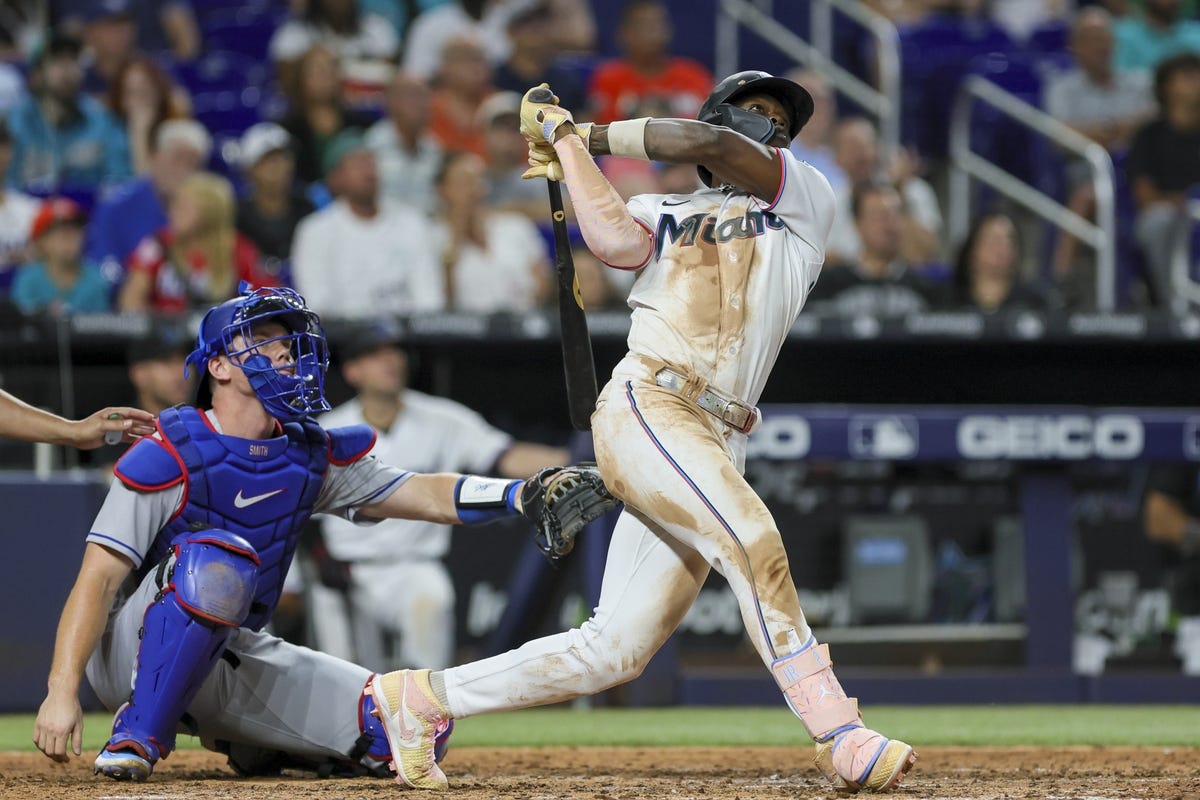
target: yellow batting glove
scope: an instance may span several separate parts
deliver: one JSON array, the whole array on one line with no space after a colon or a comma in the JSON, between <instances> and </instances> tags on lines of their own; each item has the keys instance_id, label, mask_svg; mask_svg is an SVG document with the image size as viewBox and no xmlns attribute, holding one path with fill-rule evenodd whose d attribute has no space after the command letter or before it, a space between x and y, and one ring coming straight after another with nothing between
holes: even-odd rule
<instances>
[{"instance_id":1,"label":"yellow batting glove","mask_svg":"<svg viewBox=\"0 0 1200 800\"><path fill-rule=\"evenodd\" d=\"M523 135L528 139L534 141L546 141L541 113L543 109L550 108L557 109L558 97L553 94L547 83L542 83L526 92L522 99L520 110L520 128Z\"/></svg>"},{"instance_id":2,"label":"yellow batting glove","mask_svg":"<svg viewBox=\"0 0 1200 800\"><path fill-rule=\"evenodd\" d=\"M545 178L552 181L561 181L564 177L563 168L552 146L544 142L536 142L530 141L528 160L530 168L523 173L522 178L527 179Z\"/></svg>"}]
</instances>

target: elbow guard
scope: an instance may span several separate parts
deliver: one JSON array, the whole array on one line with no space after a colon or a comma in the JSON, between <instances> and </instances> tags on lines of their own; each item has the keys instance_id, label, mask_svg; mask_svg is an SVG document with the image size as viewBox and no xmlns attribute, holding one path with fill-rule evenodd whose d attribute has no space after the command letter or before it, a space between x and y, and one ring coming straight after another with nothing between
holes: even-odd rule
<instances>
[{"instance_id":1,"label":"elbow guard","mask_svg":"<svg viewBox=\"0 0 1200 800\"><path fill-rule=\"evenodd\" d=\"M633 218L620 196L603 175L578 136L564 136L554 144L570 190L581 232L590 250L607 265L625 269L635 269L645 265L653 251L650 233Z\"/></svg>"}]
</instances>

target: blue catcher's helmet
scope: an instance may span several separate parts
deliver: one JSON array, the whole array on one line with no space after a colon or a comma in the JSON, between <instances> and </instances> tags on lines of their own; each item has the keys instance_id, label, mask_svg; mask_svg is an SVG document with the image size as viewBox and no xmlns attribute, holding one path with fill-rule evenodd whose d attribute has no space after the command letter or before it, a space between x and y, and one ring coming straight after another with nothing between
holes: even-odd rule
<instances>
[{"instance_id":1,"label":"blue catcher's helmet","mask_svg":"<svg viewBox=\"0 0 1200 800\"><path fill-rule=\"evenodd\" d=\"M200 374L200 393L207 392L207 362L213 357L223 353L242 369L254 391L268 413L282 421L293 421L331 409L324 396L324 380L329 361L326 341L318 315L307 307L303 297L289 288L251 288L247 282L241 282L238 296L210 309L201 322L196 348L187 358L188 369L195 367ZM277 366L257 348L272 341L285 341L291 351L294 360L288 365ZM252 333L253 328L268 321L281 323L289 332L265 341L255 342Z\"/></svg>"},{"instance_id":2,"label":"blue catcher's helmet","mask_svg":"<svg viewBox=\"0 0 1200 800\"><path fill-rule=\"evenodd\" d=\"M730 75L717 84L698 112L697 120L730 128L760 143L768 142L775 135L776 127L768 118L742 109L732 104L738 99L751 94L764 94L775 98L784 105L788 113L788 139L794 139L814 113L814 102L808 91L793 81L763 71L747 70ZM712 176L710 170L698 165L698 172L705 185L711 186Z\"/></svg>"}]
</instances>

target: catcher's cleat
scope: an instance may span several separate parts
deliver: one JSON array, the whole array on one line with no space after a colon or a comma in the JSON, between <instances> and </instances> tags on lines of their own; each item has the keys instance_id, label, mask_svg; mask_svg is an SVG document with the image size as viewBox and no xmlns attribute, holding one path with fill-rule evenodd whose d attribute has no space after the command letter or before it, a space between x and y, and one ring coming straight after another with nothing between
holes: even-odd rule
<instances>
[{"instance_id":1,"label":"catcher's cleat","mask_svg":"<svg viewBox=\"0 0 1200 800\"><path fill-rule=\"evenodd\" d=\"M435 731L434 750L435 762L440 764L444 759L449 749L449 740L454 728L454 722L450 718L439 723Z\"/></svg>"},{"instance_id":2,"label":"catcher's cleat","mask_svg":"<svg viewBox=\"0 0 1200 800\"><path fill-rule=\"evenodd\" d=\"M374 677L369 685L393 758L391 765L398 783L414 788L443 790L448 788L448 782L437 761L438 739L440 731L444 741L449 735L451 718L448 710L442 707L434 694L429 682L430 670L401 670Z\"/></svg>"},{"instance_id":3,"label":"catcher's cleat","mask_svg":"<svg viewBox=\"0 0 1200 800\"><path fill-rule=\"evenodd\" d=\"M153 765L151 761L131 749L110 750L105 748L97 756L94 763L94 774L103 774L116 780L128 780L138 782L143 782L147 780L153 771Z\"/></svg>"},{"instance_id":4,"label":"catcher's cleat","mask_svg":"<svg viewBox=\"0 0 1200 800\"><path fill-rule=\"evenodd\" d=\"M860 791L882 792L895 787L910 770L918 756L909 744L890 738L864 727L854 727L838 734L830 740L817 743L814 763L836 790L845 793L854 793Z\"/></svg>"}]
</instances>

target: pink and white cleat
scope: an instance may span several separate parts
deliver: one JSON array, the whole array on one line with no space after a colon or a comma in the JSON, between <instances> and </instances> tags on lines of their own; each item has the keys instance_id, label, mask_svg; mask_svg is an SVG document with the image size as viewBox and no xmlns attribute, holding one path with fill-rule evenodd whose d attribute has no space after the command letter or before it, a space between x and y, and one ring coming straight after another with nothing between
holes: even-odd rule
<instances>
[{"instance_id":1,"label":"pink and white cleat","mask_svg":"<svg viewBox=\"0 0 1200 800\"><path fill-rule=\"evenodd\" d=\"M369 686L390 748L393 761L390 766L396 774L397 782L412 788L446 790L448 782L437 761L438 737L446 740L452 719L449 713L438 701L429 683L430 670L401 670L374 677Z\"/></svg>"},{"instance_id":2,"label":"pink and white cleat","mask_svg":"<svg viewBox=\"0 0 1200 800\"><path fill-rule=\"evenodd\" d=\"M832 740L817 743L814 763L836 790L845 793L854 793L860 791L883 792L895 787L911 769L918 757L912 746L899 740L889 739L866 727L855 727L838 734Z\"/></svg>"}]
</instances>

